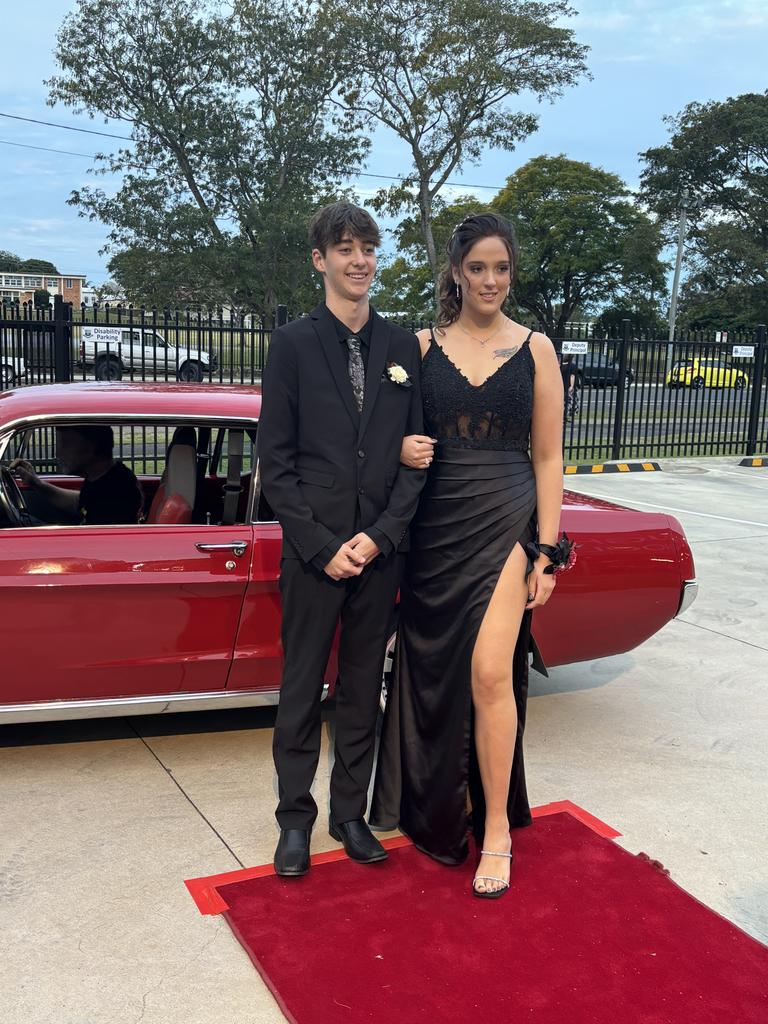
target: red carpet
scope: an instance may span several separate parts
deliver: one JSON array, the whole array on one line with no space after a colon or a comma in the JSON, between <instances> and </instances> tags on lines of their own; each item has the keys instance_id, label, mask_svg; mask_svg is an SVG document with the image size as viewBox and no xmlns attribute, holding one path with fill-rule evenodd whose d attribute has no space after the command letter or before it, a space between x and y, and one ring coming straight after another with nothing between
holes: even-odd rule
<instances>
[{"instance_id":1,"label":"red carpet","mask_svg":"<svg viewBox=\"0 0 768 1024\"><path fill-rule=\"evenodd\" d=\"M597 832L568 812L537 817L532 827L514 832L513 890L498 902L481 902L469 894L475 859L456 869L437 864L407 844L396 843L387 863L365 867L332 854L301 880L281 880L267 868L250 870L246 879L222 885L227 876L187 883L205 913L225 909L226 919L293 1024L518 1024L766 1024L768 1020L768 950L679 888L646 858L634 856Z\"/></svg>"}]
</instances>

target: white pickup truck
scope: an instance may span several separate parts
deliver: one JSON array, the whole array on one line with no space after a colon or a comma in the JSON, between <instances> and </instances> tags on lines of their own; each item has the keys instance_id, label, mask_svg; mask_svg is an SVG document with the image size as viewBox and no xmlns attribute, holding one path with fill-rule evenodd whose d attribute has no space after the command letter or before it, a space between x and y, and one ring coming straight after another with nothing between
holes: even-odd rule
<instances>
[{"instance_id":1,"label":"white pickup truck","mask_svg":"<svg viewBox=\"0 0 768 1024\"><path fill-rule=\"evenodd\" d=\"M157 376L164 380L173 377L181 381L201 381L219 367L216 358L204 349L190 346L176 347L168 343L163 335L150 327L82 325L79 353L79 365L93 368L97 380L115 381L138 372L145 379Z\"/></svg>"}]
</instances>

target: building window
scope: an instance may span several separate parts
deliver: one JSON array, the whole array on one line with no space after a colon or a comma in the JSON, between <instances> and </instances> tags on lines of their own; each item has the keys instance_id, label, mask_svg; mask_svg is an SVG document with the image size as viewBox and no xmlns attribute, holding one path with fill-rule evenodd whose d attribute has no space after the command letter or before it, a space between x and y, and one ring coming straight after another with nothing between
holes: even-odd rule
<instances>
[{"instance_id":1,"label":"building window","mask_svg":"<svg viewBox=\"0 0 768 1024\"><path fill-rule=\"evenodd\" d=\"M5 278L5 285L12 287L22 287L22 278L17 276L10 276Z\"/></svg>"},{"instance_id":2,"label":"building window","mask_svg":"<svg viewBox=\"0 0 768 1024\"><path fill-rule=\"evenodd\" d=\"M71 279L65 279L65 287L70 290L73 286L73 280Z\"/></svg>"},{"instance_id":3,"label":"building window","mask_svg":"<svg viewBox=\"0 0 768 1024\"><path fill-rule=\"evenodd\" d=\"M38 277L25 277L25 286L28 288L38 288L42 287L42 278Z\"/></svg>"},{"instance_id":4,"label":"building window","mask_svg":"<svg viewBox=\"0 0 768 1024\"><path fill-rule=\"evenodd\" d=\"M54 288L58 288L59 280L58 278L47 278L47 286L49 289Z\"/></svg>"}]
</instances>

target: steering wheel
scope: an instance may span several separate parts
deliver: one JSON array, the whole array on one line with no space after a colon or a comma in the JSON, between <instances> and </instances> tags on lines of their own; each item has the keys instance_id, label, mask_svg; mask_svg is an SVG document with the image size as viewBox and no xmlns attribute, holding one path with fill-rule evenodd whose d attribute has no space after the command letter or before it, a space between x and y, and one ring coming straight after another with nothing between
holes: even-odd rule
<instances>
[{"instance_id":1,"label":"steering wheel","mask_svg":"<svg viewBox=\"0 0 768 1024\"><path fill-rule=\"evenodd\" d=\"M16 527L28 525L30 518L23 494L10 469L6 466L0 466L0 510L8 520L11 526Z\"/></svg>"}]
</instances>

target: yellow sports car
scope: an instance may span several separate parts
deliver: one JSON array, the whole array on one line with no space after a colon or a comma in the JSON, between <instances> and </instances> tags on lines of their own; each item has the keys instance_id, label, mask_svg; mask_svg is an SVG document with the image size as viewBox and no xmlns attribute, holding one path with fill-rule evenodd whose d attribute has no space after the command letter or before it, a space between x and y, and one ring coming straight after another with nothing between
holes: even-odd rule
<instances>
[{"instance_id":1,"label":"yellow sports car","mask_svg":"<svg viewBox=\"0 0 768 1024\"><path fill-rule=\"evenodd\" d=\"M732 366L717 358L695 358L675 362L666 378L666 385L671 388L682 387L691 387L697 389L705 387L720 388L744 388L749 382L749 378L742 370Z\"/></svg>"}]
</instances>

